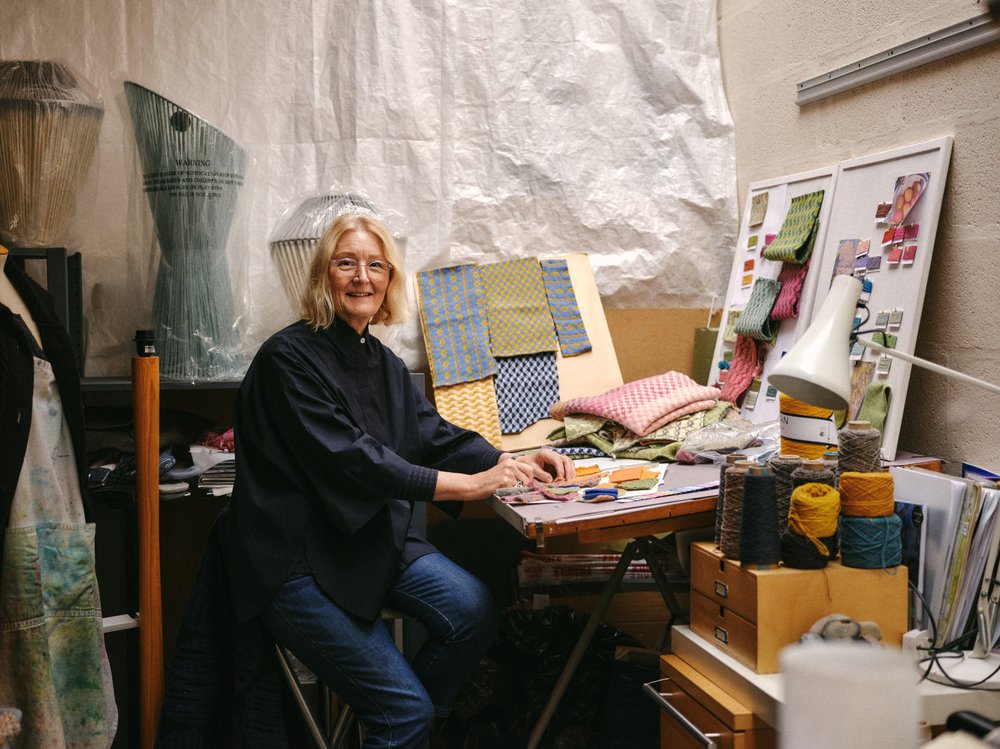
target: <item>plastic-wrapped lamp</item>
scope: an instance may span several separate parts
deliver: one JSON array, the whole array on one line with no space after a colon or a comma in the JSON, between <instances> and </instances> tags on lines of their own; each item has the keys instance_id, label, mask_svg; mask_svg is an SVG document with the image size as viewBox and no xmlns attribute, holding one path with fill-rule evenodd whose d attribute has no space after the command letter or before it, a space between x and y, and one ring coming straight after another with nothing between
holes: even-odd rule
<instances>
[{"instance_id":1,"label":"plastic-wrapped lamp","mask_svg":"<svg viewBox=\"0 0 1000 749\"><path fill-rule=\"evenodd\" d=\"M95 90L61 63L49 61L0 61L0 239L22 247L52 247L63 243L75 210L77 194L93 157L104 108Z\"/></svg>"},{"instance_id":2,"label":"plastic-wrapped lamp","mask_svg":"<svg viewBox=\"0 0 1000 749\"><path fill-rule=\"evenodd\" d=\"M297 311L307 282L308 270L317 242L324 232L340 215L351 213L383 218L374 204L358 193L349 192L317 195L305 198L284 216L269 241L271 259L279 274L284 290L293 309Z\"/></svg>"},{"instance_id":3,"label":"plastic-wrapped lamp","mask_svg":"<svg viewBox=\"0 0 1000 749\"><path fill-rule=\"evenodd\" d=\"M154 294L154 320L157 339L160 343L161 371L165 379L193 381L231 378L243 372L226 251L227 242L247 164L247 155L243 148L220 130L160 95L129 80L124 85L142 169L144 191L147 196L160 249L160 258Z\"/></svg>"}]
</instances>

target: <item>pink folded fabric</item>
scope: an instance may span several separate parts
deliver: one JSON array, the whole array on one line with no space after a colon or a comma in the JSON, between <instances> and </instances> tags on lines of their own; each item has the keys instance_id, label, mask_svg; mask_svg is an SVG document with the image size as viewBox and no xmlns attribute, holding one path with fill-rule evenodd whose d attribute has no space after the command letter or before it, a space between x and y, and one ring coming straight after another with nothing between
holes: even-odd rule
<instances>
[{"instance_id":1,"label":"pink folded fabric","mask_svg":"<svg viewBox=\"0 0 1000 749\"><path fill-rule=\"evenodd\" d=\"M551 409L551 416L561 420L565 415L576 413L589 414L615 421L640 436L644 436L675 419L713 407L721 394L718 388L699 385L687 375L673 371L625 384L597 396L584 397L556 402Z\"/></svg>"},{"instance_id":2,"label":"pink folded fabric","mask_svg":"<svg viewBox=\"0 0 1000 749\"><path fill-rule=\"evenodd\" d=\"M777 280L781 283L781 288L770 314L770 320L794 319L798 317L798 307L804 282L809 269L809 262L799 265L784 261Z\"/></svg>"}]
</instances>

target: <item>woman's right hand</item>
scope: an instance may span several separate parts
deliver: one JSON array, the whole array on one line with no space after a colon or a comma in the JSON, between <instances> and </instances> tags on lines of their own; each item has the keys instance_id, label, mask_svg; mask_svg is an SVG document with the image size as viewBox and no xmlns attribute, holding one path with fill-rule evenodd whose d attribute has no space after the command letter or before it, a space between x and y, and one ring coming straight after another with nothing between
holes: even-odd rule
<instances>
[{"instance_id":1,"label":"woman's right hand","mask_svg":"<svg viewBox=\"0 0 1000 749\"><path fill-rule=\"evenodd\" d=\"M532 464L505 458L486 471L471 475L447 472L439 472L434 496L434 500L451 500L472 501L488 499L497 489L527 484L533 479L537 478L544 481L551 478L541 469Z\"/></svg>"}]
</instances>

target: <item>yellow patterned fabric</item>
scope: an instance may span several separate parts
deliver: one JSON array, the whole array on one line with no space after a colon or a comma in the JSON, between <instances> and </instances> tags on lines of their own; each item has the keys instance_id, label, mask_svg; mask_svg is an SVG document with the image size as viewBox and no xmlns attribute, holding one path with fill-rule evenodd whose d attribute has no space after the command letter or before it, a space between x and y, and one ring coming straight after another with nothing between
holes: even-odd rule
<instances>
[{"instance_id":1,"label":"yellow patterned fabric","mask_svg":"<svg viewBox=\"0 0 1000 749\"><path fill-rule=\"evenodd\" d=\"M504 357L555 351L557 347L552 317L550 313L541 270L538 261L532 258L522 258L509 261L479 266L477 270L484 294L490 331L491 350L494 357Z\"/></svg>"},{"instance_id":2,"label":"yellow patterned fabric","mask_svg":"<svg viewBox=\"0 0 1000 749\"><path fill-rule=\"evenodd\" d=\"M434 388L435 405L440 415L449 422L466 429L477 432L498 449L502 448L497 398L493 378L489 377L479 380Z\"/></svg>"}]
</instances>

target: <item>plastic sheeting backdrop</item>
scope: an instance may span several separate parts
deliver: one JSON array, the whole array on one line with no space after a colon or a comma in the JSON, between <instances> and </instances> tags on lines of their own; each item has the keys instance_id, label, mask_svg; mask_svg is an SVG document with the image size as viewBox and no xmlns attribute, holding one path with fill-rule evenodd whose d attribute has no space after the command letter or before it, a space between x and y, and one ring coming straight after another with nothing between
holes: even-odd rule
<instances>
[{"instance_id":1,"label":"plastic sheeting backdrop","mask_svg":"<svg viewBox=\"0 0 1000 749\"><path fill-rule=\"evenodd\" d=\"M669 0L651 5L640 0L516 2L294 3L287 5L181 1L166 5L149 0L81 0L53 13L48 4L15 0L0 5L5 58L63 60L95 86L106 105L96 157L65 244L83 256L88 376L125 373L134 331L150 321L152 229L147 218L122 85L135 80L210 122L245 147L251 159L228 245L240 339L249 351L294 316L268 253L267 240L283 212L304 194L336 185L359 190L406 218L407 272L454 263L501 260L548 252L588 252L605 305L621 307L705 307L724 287L737 226L734 133L721 82L714 4ZM413 368L425 365L415 314L407 325L379 333Z\"/></svg>"}]
</instances>

